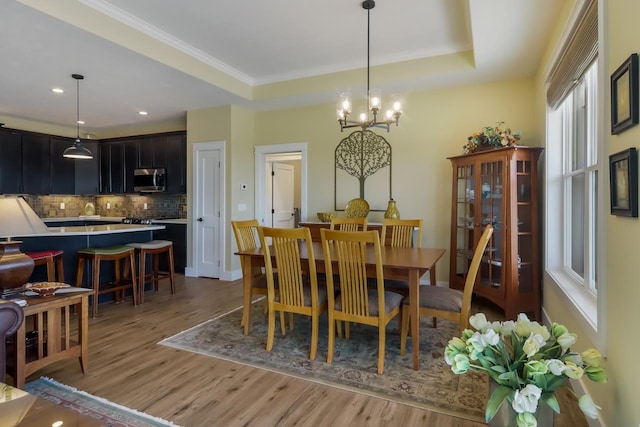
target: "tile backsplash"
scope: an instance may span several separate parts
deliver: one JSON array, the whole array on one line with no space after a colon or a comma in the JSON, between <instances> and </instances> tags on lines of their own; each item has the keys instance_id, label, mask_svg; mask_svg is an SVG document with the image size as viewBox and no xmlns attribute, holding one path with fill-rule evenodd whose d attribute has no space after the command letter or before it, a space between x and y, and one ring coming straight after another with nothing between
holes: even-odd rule
<instances>
[{"instance_id":1,"label":"tile backsplash","mask_svg":"<svg viewBox=\"0 0 640 427\"><path fill-rule=\"evenodd\" d=\"M85 213L84 208L87 203L93 203L95 207L95 214L108 217L163 218L187 218L186 195L176 195L155 194L151 195L111 195L89 196L65 195L27 195L23 196L28 203L41 218L77 217ZM61 209L61 204L64 204L64 209Z\"/></svg>"}]
</instances>

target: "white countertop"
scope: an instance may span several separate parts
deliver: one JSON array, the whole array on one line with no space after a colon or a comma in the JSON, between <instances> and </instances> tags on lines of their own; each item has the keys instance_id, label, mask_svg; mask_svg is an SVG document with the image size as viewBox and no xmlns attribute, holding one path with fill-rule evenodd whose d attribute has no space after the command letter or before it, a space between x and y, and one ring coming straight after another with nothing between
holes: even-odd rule
<instances>
[{"instance_id":1,"label":"white countertop","mask_svg":"<svg viewBox=\"0 0 640 427\"><path fill-rule=\"evenodd\" d=\"M126 217L113 217L101 216L98 215L94 216L65 217L42 218L43 222L51 223L60 222L72 221L76 220L80 221L81 220L102 221L109 222L120 222ZM153 219L153 224L187 224L187 218L173 218L171 219Z\"/></svg>"},{"instance_id":2,"label":"white countertop","mask_svg":"<svg viewBox=\"0 0 640 427\"><path fill-rule=\"evenodd\" d=\"M15 236L16 238L23 237L52 237L65 236L88 235L93 235L110 234L131 232L156 230L165 229L165 225L149 225L127 224L106 224L104 225L81 226L59 227L49 227L49 232L33 234L25 236Z\"/></svg>"}]
</instances>

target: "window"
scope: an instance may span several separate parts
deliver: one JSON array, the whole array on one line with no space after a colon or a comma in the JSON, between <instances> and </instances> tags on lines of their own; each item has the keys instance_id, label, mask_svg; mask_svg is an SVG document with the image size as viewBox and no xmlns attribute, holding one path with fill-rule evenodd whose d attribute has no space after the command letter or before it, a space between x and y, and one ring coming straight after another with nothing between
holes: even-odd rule
<instances>
[{"instance_id":1,"label":"window","mask_svg":"<svg viewBox=\"0 0 640 427\"><path fill-rule=\"evenodd\" d=\"M598 254L598 232L604 226L599 216L603 203L599 189L604 166L600 152L598 121L598 63L597 58L586 70L582 76L554 110L550 108L547 115L547 195L545 264L547 273L564 292L579 313L587 322L587 329L593 332L592 341L598 344L598 283L601 258Z\"/></svg>"},{"instance_id":2,"label":"window","mask_svg":"<svg viewBox=\"0 0 640 427\"><path fill-rule=\"evenodd\" d=\"M604 34L604 24L598 17L599 2L595 0L578 0L573 7L570 30L565 33L555 53L555 59L547 76L547 84L545 208L544 276L546 287L555 285L565 294L567 310L581 323L592 342L605 355L605 311L606 287L604 283L606 266L606 234L605 221L608 205L601 190L608 185L604 121L604 95L608 82L604 63L598 59L598 51L603 48L600 34Z\"/></svg>"}]
</instances>

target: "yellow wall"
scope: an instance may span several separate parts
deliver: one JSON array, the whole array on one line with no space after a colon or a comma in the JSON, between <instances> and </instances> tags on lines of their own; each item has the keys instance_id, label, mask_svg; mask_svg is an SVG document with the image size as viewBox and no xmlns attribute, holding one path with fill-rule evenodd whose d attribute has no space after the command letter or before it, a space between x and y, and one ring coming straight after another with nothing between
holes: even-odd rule
<instances>
[{"instance_id":1,"label":"yellow wall","mask_svg":"<svg viewBox=\"0 0 640 427\"><path fill-rule=\"evenodd\" d=\"M406 94L405 111L398 127L393 127L390 134L383 130L375 130L390 142L393 152L393 195L403 218L425 218L424 245L449 249L449 242L451 178L452 170L447 157L460 154L468 135L498 121L504 121L514 129L522 132L522 144L539 146L541 137L536 133L533 103L533 81L526 79L471 86L460 87ZM308 142L308 200L307 217L301 220L316 220L315 213L334 210L334 150L341 140L349 135L349 129L341 133L335 117L335 109L333 103L285 110L250 113L237 106L226 110L227 114L219 114L220 109L209 109L188 113L188 142L227 140L227 192L227 221L255 217L254 204L254 192L239 192L240 183L248 183L253 190L254 176L253 146ZM448 256L438 263L438 281L448 282ZM231 233L227 231L225 246L230 252L235 247ZM371 212L368 221L381 221L384 212ZM217 114L228 123L220 123L221 129L217 129L211 118ZM239 268L237 257L232 257L226 268ZM238 203L246 203L250 208L248 212L237 212Z\"/></svg>"},{"instance_id":2,"label":"yellow wall","mask_svg":"<svg viewBox=\"0 0 640 427\"><path fill-rule=\"evenodd\" d=\"M638 255L640 247L640 224L637 218L626 218L609 215L606 219L608 236L607 255L607 341L608 357L607 368L611 381L606 389L607 397L605 412L608 426L636 426L640 424L640 408L637 388L640 383L640 365L632 355L640 353L640 341L629 337L633 334L633 327L640 325L640 313L638 306L640 299L640 286L638 286ZM640 34L637 30L637 19L640 14L640 3L634 0L608 0L608 29L605 44L608 51L608 76L633 53L638 52L640 44ZM614 137L607 131L608 153L612 154L630 147L637 147L640 136L640 126L636 126ZM608 107L604 127L610 128L610 115ZM605 202L609 203L608 190Z\"/></svg>"},{"instance_id":3,"label":"yellow wall","mask_svg":"<svg viewBox=\"0 0 640 427\"><path fill-rule=\"evenodd\" d=\"M601 423L611 427L636 426L640 424L640 406L638 402L637 386L640 382L640 367L634 355L640 353L640 343L635 339L633 327L640 324L640 315L637 307L640 300L640 287L637 282L637 257L640 239L640 225L637 219L619 217L607 214L603 219L606 224L606 271L602 273L599 284L600 289L606 289L605 318L601 320L606 336L606 367L608 378L608 384L597 384L585 379L582 384L597 404L601 407ZM609 75L632 53L637 52L640 44L640 34L633 30L637 25L637 18L640 14L640 3L632 0L609 0L604 3L607 19L605 23L604 51L599 51L599 60L604 62L607 75L603 78L605 98L601 101L605 112L600 125L604 127L605 142L608 146L606 153L611 154L636 145L640 135L640 126L634 127L617 136L610 135ZM590 340L581 323L567 308L568 301L561 291L546 279L543 285L544 294L543 307L550 320L561 323L578 334L578 343L575 349L579 351L596 346ZM544 72L549 62L548 58L540 67L535 86L537 126L543 136L545 111L544 94ZM608 187L601 189L601 202L608 208L610 200ZM556 41L561 33L559 28L556 35ZM602 172L608 175L608 167Z\"/></svg>"}]
</instances>

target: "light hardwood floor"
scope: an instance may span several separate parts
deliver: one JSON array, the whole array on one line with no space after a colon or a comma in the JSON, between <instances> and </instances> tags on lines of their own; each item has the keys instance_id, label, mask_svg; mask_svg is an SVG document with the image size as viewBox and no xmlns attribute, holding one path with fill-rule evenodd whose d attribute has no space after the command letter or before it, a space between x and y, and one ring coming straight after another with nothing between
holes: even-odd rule
<instances>
[{"instance_id":1,"label":"light hardwood floor","mask_svg":"<svg viewBox=\"0 0 640 427\"><path fill-rule=\"evenodd\" d=\"M485 425L367 396L201 355L157 345L159 341L241 305L242 299L241 283L178 276L177 294L171 296L167 280L162 282L158 293L147 291L144 305L133 307L130 298L121 304L107 303L100 306L98 318L91 320L89 328L89 373L83 375L77 360L58 362L32 375L27 381L45 376L112 401L185 426L398 426L479 427ZM575 403L561 399L562 414L557 418L556 426L587 426L586 421ZM496 321L500 315L491 307L474 304L474 310L493 311Z\"/></svg>"}]
</instances>

